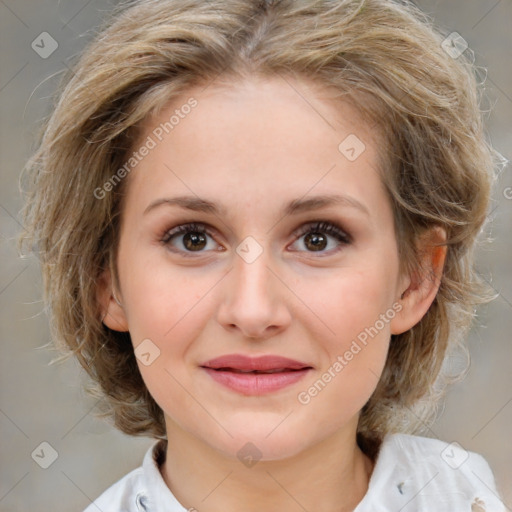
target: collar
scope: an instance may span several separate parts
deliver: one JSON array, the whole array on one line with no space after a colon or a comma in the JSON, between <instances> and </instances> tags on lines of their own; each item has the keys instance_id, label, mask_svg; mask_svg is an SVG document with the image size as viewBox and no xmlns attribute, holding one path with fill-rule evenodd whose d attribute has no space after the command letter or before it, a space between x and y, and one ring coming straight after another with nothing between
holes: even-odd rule
<instances>
[{"instance_id":1,"label":"collar","mask_svg":"<svg viewBox=\"0 0 512 512\"><path fill-rule=\"evenodd\" d=\"M188 512L195 509L186 509L180 504L167 486L160 471L160 467L165 460L167 444L167 440L159 440L147 451L142 464L144 479L144 488L137 494L136 503L140 512L156 512L164 510L168 512Z\"/></svg>"}]
</instances>

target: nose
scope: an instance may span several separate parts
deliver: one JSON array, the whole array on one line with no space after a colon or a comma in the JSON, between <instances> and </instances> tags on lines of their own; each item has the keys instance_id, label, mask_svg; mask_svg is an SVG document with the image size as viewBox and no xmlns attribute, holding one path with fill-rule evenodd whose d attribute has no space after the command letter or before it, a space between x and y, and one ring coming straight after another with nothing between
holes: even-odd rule
<instances>
[{"instance_id":1,"label":"nose","mask_svg":"<svg viewBox=\"0 0 512 512\"><path fill-rule=\"evenodd\" d=\"M269 268L270 258L266 257L269 252L265 250L256 260L249 263L237 255L234 256L234 264L232 269L226 277L221 293L222 301L217 312L217 321L228 331L238 331L247 338L264 339L277 334L287 328L291 322L291 314L287 304L289 297L285 286L276 276L277 271Z\"/></svg>"}]
</instances>

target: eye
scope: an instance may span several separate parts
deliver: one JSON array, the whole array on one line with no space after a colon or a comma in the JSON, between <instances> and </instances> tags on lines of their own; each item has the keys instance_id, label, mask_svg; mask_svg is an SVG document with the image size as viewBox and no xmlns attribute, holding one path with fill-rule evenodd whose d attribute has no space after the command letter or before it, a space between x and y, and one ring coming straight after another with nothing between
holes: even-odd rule
<instances>
[{"instance_id":1,"label":"eye","mask_svg":"<svg viewBox=\"0 0 512 512\"><path fill-rule=\"evenodd\" d=\"M322 253L335 252L341 248L341 246L350 244L352 240L349 234L332 222L320 221L308 224L300 229L296 234L299 239L295 244L299 243L308 252L317 252Z\"/></svg>"},{"instance_id":2,"label":"eye","mask_svg":"<svg viewBox=\"0 0 512 512\"><path fill-rule=\"evenodd\" d=\"M300 242L301 248L295 250L310 252L326 253L335 252L340 249L340 246L347 245L352 241L350 235L333 222L317 221L304 226L294 235L299 239L291 247ZM204 224L198 223L187 223L176 227L166 232L161 241L173 251L178 252L188 256L197 253L223 249L213 240L213 236L209 229Z\"/></svg>"},{"instance_id":3,"label":"eye","mask_svg":"<svg viewBox=\"0 0 512 512\"><path fill-rule=\"evenodd\" d=\"M162 239L162 243L175 251L184 253L203 252L210 250L219 250L219 245L214 242L211 234L207 227L203 224L193 223L189 223L178 226L169 231L167 231Z\"/></svg>"}]
</instances>

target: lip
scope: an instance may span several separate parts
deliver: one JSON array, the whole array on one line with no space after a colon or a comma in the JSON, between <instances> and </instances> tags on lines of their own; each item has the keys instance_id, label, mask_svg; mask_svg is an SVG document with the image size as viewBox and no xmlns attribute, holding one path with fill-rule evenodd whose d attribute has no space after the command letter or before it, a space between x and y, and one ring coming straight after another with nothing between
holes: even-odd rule
<instances>
[{"instance_id":1,"label":"lip","mask_svg":"<svg viewBox=\"0 0 512 512\"><path fill-rule=\"evenodd\" d=\"M201 366L214 369L225 368L229 368L237 370L250 371L260 371L286 369L293 370L299 370L305 368L311 368L310 364L277 355L266 355L255 357L247 356L243 354L228 354L210 360L202 364Z\"/></svg>"},{"instance_id":2,"label":"lip","mask_svg":"<svg viewBox=\"0 0 512 512\"><path fill-rule=\"evenodd\" d=\"M277 391L298 382L311 370L312 366L306 363L277 355L268 355L256 357L252 357L239 354L229 354L207 361L201 366L210 376L216 382L232 390L245 395L259 395ZM243 372L256 372L272 371L275 373L240 373Z\"/></svg>"}]
</instances>

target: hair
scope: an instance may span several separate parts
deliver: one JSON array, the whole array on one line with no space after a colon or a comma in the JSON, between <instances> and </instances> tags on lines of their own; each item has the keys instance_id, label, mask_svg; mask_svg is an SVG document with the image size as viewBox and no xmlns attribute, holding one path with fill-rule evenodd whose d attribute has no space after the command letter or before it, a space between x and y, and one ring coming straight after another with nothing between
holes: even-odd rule
<instances>
[{"instance_id":1,"label":"hair","mask_svg":"<svg viewBox=\"0 0 512 512\"><path fill-rule=\"evenodd\" d=\"M42 267L44 291L53 339L66 353L75 355L92 379L94 389L104 398L104 412L123 433L165 438L164 415L147 390L139 372L129 334L114 331L104 326L96 294L99 277L109 267L115 278L120 216L127 178L99 199L94 191L103 186L125 162L139 134L141 122L193 86L220 78L230 80L254 76L287 76L309 81L337 92L338 100L348 102L381 134L385 143L379 148L382 179L392 205L401 267L410 271L421 270L417 242L426 229L441 225L447 232L447 254L438 293L422 320L405 333L391 336L388 358L377 388L360 413L357 439L366 452L374 454L385 434L397 431L414 433L432 419L446 381L444 364L451 348L460 347L476 314L475 306L491 299L474 268L474 250L487 213L496 155L485 138L480 107L481 96L474 65L466 53L454 59L442 48L443 36L428 17L411 3L386 0L279 0L273 1L223 0L144 0L124 5L87 47L65 80L37 150L25 169L26 184L25 229L20 242L38 253Z\"/></svg>"}]
</instances>

